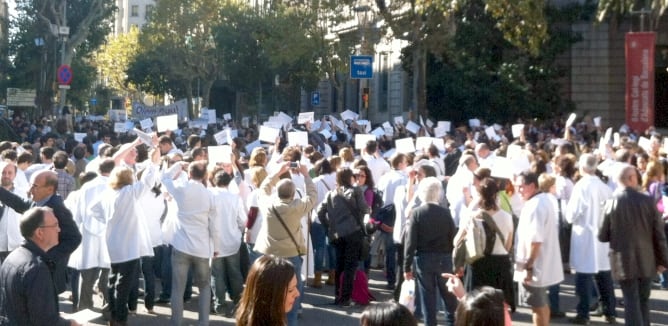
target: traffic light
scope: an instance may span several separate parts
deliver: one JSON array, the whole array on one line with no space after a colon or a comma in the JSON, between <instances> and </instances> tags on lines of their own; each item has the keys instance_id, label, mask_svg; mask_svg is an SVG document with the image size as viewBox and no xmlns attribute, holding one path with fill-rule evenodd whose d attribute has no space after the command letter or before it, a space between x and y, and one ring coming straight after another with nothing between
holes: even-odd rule
<instances>
[{"instance_id":1,"label":"traffic light","mask_svg":"<svg viewBox=\"0 0 668 326\"><path fill-rule=\"evenodd\" d=\"M363 87L362 98L362 105L364 109L368 109L369 107L369 89L370 88L366 87L364 89Z\"/></svg>"}]
</instances>

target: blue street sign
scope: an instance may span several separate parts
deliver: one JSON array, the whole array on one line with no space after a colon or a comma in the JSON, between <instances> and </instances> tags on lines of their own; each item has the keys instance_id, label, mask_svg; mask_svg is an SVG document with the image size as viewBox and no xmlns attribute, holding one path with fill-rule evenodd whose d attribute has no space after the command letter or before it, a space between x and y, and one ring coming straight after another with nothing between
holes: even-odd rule
<instances>
[{"instance_id":1,"label":"blue street sign","mask_svg":"<svg viewBox=\"0 0 668 326\"><path fill-rule=\"evenodd\" d=\"M373 77L373 57L366 55L354 55L350 57L350 75L351 79L369 79Z\"/></svg>"},{"instance_id":2,"label":"blue street sign","mask_svg":"<svg viewBox=\"0 0 668 326\"><path fill-rule=\"evenodd\" d=\"M314 106L316 106L320 104L320 94L318 91L314 91L311 96L311 104Z\"/></svg>"},{"instance_id":3,"label":"blue street sign","mask_svg":"<svg viewBox=\"0 0 668 326\"><path fill-rule=\"evenodd\" d=\"M97 103L97 99L95 98L91 98L90 100L90 104L93 106L95 106Z\"/></svg>"}]
</instances>

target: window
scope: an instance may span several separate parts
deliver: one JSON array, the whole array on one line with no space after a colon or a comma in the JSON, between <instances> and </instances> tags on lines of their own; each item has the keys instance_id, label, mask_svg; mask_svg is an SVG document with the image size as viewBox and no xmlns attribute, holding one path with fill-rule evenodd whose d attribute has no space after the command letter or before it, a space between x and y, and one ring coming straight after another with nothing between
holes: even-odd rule
<instances>
[{"instance_id":1,"label":"window","mask_svg":"<svg viewBox=\"0 0 668 326\"><path fill-rule=\"evenodd\" d=\"M145 19L150 19L150 15L151 15L154 9L154 5L150 4L148 5L146 5L145 12Z\"/></svg>"},{"instance_id":2,"label":"window","mask_svg":"<svg viewBox=\"0 0 668 326\"><path fill-rule=\"evenodd\" d=\"M131 17L138 17L139 15L139 6L137 5L132 5L131 8Z\"/></svg>"}]
</instances>

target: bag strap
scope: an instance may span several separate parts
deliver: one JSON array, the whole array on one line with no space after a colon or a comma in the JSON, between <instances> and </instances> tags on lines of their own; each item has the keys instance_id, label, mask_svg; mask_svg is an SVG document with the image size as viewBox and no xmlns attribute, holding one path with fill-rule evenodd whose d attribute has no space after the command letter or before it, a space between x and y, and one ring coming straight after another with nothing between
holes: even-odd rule
<instances>
[{"instance_id":1,"label":"bag strap","mask_svg":"<svg viewBox=\"0 0 668 326\"><path fill-rule=\"evenodd\" d=\"M327 189L329 191L331 191L331 189L324 180L325 179L322 179L320 180Z\"/></svg>"},{"instance_id":2,"label":"bag strap","mask_svg":"<svg viewBox=\"0 0 668 326\"><path fill-rule=\"evenodd\" d=\"M290 231L283 219L274 206L271 207L272 211L284 228L288 234L290 238L296 247L297 251L300 256L303 255L298 244L296 240Z\"/></svg>"},{"instance_id":3,"label":"bag strap","mask_svg":"<svg viewBox=\"0 0 668 326\"><path fill-rule=\"evenodd\" d=\"M481 211L481 216L482 214L483 219L497 234L501 239L502 243L502 245L505 249L505 238L501 232L497 225L493 219L487 212L483 211Z\"/></svg>"}]
</instances>

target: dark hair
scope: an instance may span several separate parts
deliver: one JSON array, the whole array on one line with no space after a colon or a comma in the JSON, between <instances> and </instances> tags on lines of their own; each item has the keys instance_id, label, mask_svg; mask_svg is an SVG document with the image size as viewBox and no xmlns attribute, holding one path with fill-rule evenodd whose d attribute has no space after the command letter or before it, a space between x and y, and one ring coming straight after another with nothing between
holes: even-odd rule
<instances>
[{"instance_id":1,"label":"dark hair","mask_svg":"<svg viewBox=\"0 0 668 326\"><path fill-rule=\"evenodd\" d=\"M480 181L491 176L491 170L488 168L482 167L480 167L476 169L473 174L474 178Z\"/></svg>"},{"instance_id":2,"label":"dark hair","mask_svg":"<svg viewBox=\"0 0 668 326\"><path fill-rule=\"evenodd\" d=\"M22 153L17 157L17 164L28 163L32 163L33 161L33 155L27 151Z\"/></svg>"},{"instance_id":3,"label":"dark hair","mask_svg":"<svg viewBox=\"0 0 668 326\"><path fill-rule=\"evenodd\" d=\"M570 154L566 154L558 157L557 160L557 164L561 170L559 175L567 178L572 179L577 171L575 167L575 158Z\"/></svg>"},{"instance_id":4,"label":"dark hair","mask_svg":"<svg viewBox=\"0 0 668 326\"><path fill-rule=\"evenodd\" d=\"M22 236L27 239L33 237L34 233L39 227L43 225L46 212L53 211L48 207L42 206L40 207L34 207L23 213L21 217L20 224L20 231Z\"/></svg>"},{"instance_id":5,"label":"dark hair","mask_svg":"<svg viewBox=\"0 0 668 326\"><path fill-rule=\"evenodd\" d=\"M294 267L287 259L270 255L265 255L257 259L250 269L246 282L246 286L242 294L236 314L237 326L258 325L266 325L270 326L279 325L285 325L287 316L284 310L286 293L290 283L295 274Z\"/></svg>"},{"instance_id":6,"label":"dark hair","mask_svg":"<svg viewBox=\"0 0 668 326\"><path fill-rule=\"evenodd\" d=\"M18 156L16 151L12 149L6 149L1 152L0 155L1 156L3 160L7 160L16 161Z\"/></svg>"},{"instance_id":7,"label":"dark hair","mask_svg":"<svg viewBox=\"0 0 668 326\"><path fill-rule=\"evenodd\" d=\"M233 179L233 175L229 174L223 170L221 169L215 173L214 178L212 183L216 186L219 187L227 187Z\"/></svg>"},{"instance_id":8,"label":"dark hair","mask_svg":"<svg viewBox=\"0 0 668 326\"><path fill-rule=\"evenodd\" d=\"M79 176L80 186L81 186L90 181L96 178L99 175L95 172L91 171L87 172L82 172Z\"/></svg>"},{"instance_id":9,"label":"dark hair","mask_svg":"<svg viewBox=\"0 0 668 326\"><path fill-rule=\"evenodd\" d=\"M53 164L56 169L63 169L67 166L68 162L68 157L66 152L62 151L57 151L53 156Z\"/></svg>"},{"instance_id":10,"label":"dark hair","mask_svg":"<svg viewBox=\"0 0 668 326\"><path fill-rule=\"evenodd\" d=\"M48 160L51 160L54 154L55 154L55 149L52 147L48 147L48 146L46 147L42 147L40 150L40 152L41 156L42 156Z\"/></svg>"},{"instance_id":11,"label":"dark hair","mask_svg":"<svg viewBox=\"0 0 668 326\"><path fill-rule=\"evenodd\" d=\"M455 313L455 326L476 326L480 325L491 326L503 326L505 321L504 310L504 297L502 291L493 288L489 286L483 286L467 294L460 302Z\"/></svg>"},{"instance_id":12,"label":"dark hair","mask_svg":"<svg viewBox=\"0 0 668 326\"><path fill-rule=\"evenodd\" d=\"M375 153L377 150L377 142L374 140L369 140L365 145L365 149L366 153L371 154Z\"/></svg>"},{"instance_id":13,"label":"dark hair","mask_svg":"<svg viewBox=\"0 0 668 326\"><path fill-rule=\"evenodd\" d=\"M76 160L80 160L84 158L85 156L86 150L84 147L80 146L77 146L73 148L72 152L73 156Z\"/></svg>"},{"instance_id":14,"label":"dark hair","mask_svg":"<svg viewBox=\"0 0 668 326\"><path fill-rule=\"evenodd\" d=\"M337 171L336 180L338 187L347 188L353 187L352 182L352 178L354 175L353 171L349 168L342 168Z\"/></svg>"},{"instance_id":15,"label":"dark hair","mask_svg":"<svg viewBox=\"0 0 668 326\"><path fill-rule=\"evenodd\" d=\"M200 181L204 181L206 177L207 170L206 169L206 161L196 161L189 164L189 174L191 178L192 179Z\"/></svg>"},{"instance_id":16,"label":"dark hair","mask_svg":"<svg viewBox=\"0 0 668 326\"><path fill-rule=\"evenodd\" d=\"M488 210L496 210L498 207L496 200L499 189L494 179L487 177L480 181L478 188L478 192L481 197L481 201L480 205L483 209Z\"/></svg>"},{"instance_id":17,"label":"dark hair","mask_svg":"<svg viewBox=\"0 0 668 326\"><path fill-rule=\"evenodd\" d=\"M197 135L193 135L195 134L188 136L187 140L187 144L188 148L193 149L197 143L202 141L202 139Z\"/></svg>"},{"instance_id":18,"label":"dark hair","mask_svg":"<svg viewBox=\"0 0 668 326\"><path fill-rule=\"evenodd\" d=\"M330 164L329 160L325 159L320 159L320 160L316 162L313 168L313 169L317 176L329 174L333 172Z\"/></svg>"},{"instance_id":19,"label":"dark hair","mask_svg":"<svg viewBox=\"0 0 668 326\"><path fill-rule=\"evenodd\" d=\"M111 172L115 166L115 162L113 159L109 158L104 158L100 163L98 169L101 174L107 174L111 173Z\"/></svg>"},{"instance_id":20,"label":"dark hair","mask_svg":"<svg viewBox=\"0 0 668 326\"><path fill-rule=\"evenodd\" d=\"M416 326L418 325L416 320L410 311L404 306L398 303L390 302L373 303L367 307L362 314L360 320L360 326Z\"/></svg>"},{"instance_id":21,"label":"dark hair","mask_svg":"<svg viewBox=\"0 0 668 326\"><path fill-rule=\"evenodd\" d=\"M539 185L538 182L538 174L529 171L525 171L521 173L520 172L519 176L522 177L523 184L525 185L534 184L537 189Z\"/></svg>"},{"instance_id":22,"label":"dark hair","mask_svg":"<svg viewBox=\"0 0 668 326\"><path fill-rule=\"evenodd\" d=\"M366 185L368 189L374 190L375 186L375 185L372 174L369 168L365 165L359 165L355 167L355 169L362 170L366 175L365 181L364 185Z\"/></svg>"}]
</instances>

